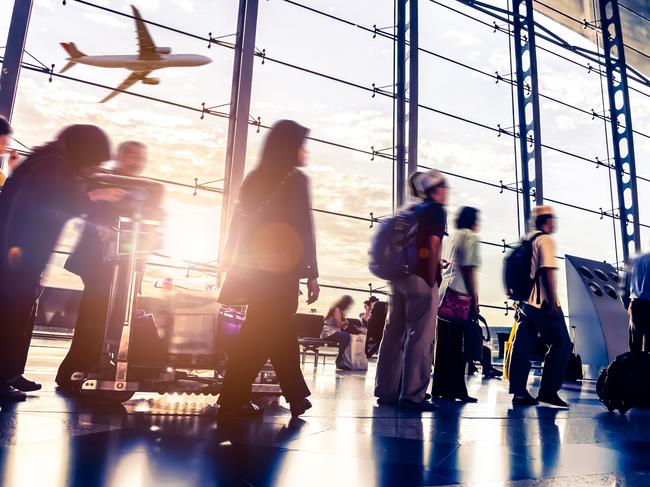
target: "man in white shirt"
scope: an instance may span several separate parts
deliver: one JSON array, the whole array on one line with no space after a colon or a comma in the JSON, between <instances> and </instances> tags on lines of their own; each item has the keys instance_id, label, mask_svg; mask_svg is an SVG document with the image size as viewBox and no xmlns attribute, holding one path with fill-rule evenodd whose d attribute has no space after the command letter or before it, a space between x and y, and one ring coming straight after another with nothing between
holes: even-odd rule
<instances>
[{"instance_id":1,"label":"man in white shirt","mask_svg":"<svg viewBox=\"0 0 650 487\"><path fill-rule=\"evenodd\" d=\"M536 230L529 237L532 241L531 278L535 279L535 284L527 303L521 303L517 315L517 331L513 345L510 368L510 392L513 396L512 404L523 406L535 405L540 402L568 408L568 404L559 397L558 392L562 385L571 348L571 343L557 293L557 286L555 274L557 270L556 245L551 235L555 229L555 216L552 208L548 206L538 206L533 209L532 218ZM549 348L545 356L543 374L537 399L533 398L526 389L531 356L538 334Z\"/></svg>"}]
</instances>

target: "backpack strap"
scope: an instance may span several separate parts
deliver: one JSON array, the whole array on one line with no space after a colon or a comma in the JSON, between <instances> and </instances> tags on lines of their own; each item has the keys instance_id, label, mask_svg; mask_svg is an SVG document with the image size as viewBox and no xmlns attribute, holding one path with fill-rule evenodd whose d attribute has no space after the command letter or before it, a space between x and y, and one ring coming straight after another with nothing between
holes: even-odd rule
<instances>
[{"instance_id":1,"label":"backpack strap","mask_svg":"<svg viewBox=\"0 0 650 487\"><path fill-rule=\"evenodd\" d=\"M541 294L540 273L538 269L535 273L534 281L534 285L536 293L536 304L541 306ZM531 246L535 240L542 235L546 234L541 231L537 231L528 241L530 242Z\"/></svg>"}]
</instances>

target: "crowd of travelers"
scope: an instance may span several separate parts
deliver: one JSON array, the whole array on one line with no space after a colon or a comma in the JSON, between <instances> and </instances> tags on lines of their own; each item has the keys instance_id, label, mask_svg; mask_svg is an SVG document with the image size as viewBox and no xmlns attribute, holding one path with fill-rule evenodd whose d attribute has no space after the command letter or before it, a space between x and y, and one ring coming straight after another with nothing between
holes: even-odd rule
<instances>
[{"instance_id":1,"label":"crowd of travelers","mask_svg":"<svg viewBox=\"0 0 650 487\"><path fill-rule=\"evenodd\" d=\"M374 393L378 405L430 412L439 408L438 399L477 402L467 391L464 374L479 361L485 378L499 378L503 373L492 366L490 350L475 336L481 311L478 278L481 263L479 230L480 210L468 206L459 209L453 231L448 230L446 205L450 188L443 173L434 169L409 176L410 199L401 212L382 223L372 243L370 270L390 283L390 307L378 353ZM85 231L65 267L81 277L85 286L72 345L55 379L62 390L69 388L70 372L89 367L100 352L102 317L106 315L110 272L98 256L106 230L106 213L125 196L122 189L89 185L86 177L111 158L117 160L112 172L137 177L146 162L146 146L133 141L122 144L112 158L109 137L95 125L73 125L62 130L53 141L37 148L18 165L16 153L10 154L10 173L0 193L0 335L0 400L20 400L41 386L23 376L40 289L40 280L66 221L84 215ZM299 305L301 279L307 282L306 303L313 304L319 297L317 252L308 179L303 171L308 155L305 145L309 130L293 121L281 120L272 127L264 142L259 163L244 179L219 267L225 276L220 288L219 303L247 306L245 323L230 354L219 402L219 416L262 416L263 409L251 401L251 386L261 368L270 360L293 416L300 416L311 407L310 391L300 368L298 339L291 320ZM516 331L509 368L509 389L514 406L531 406L541 403L569 407L559 395L572 347L558 296L554 209L539 205L532 210L531 231L522 241L517 257L527 259L520 281L526 285L516 293ZM321 338L338 342L337 368L346 369L344 355L354 335L365 334L377 296L367 299L358 320L350 317L353 299L346 294L331 306L324 317ZM650 290L644 285L650 269L650 256L643 255L633 261L627 277L630 283L631 349L642 349L649 336ZM531 355L539 336L547 348L539 390L534 397L527 389ZM0 118L0 147L3 153L12 129L6 121ZM407 240L397 234L413 229Z\"/></svg>"}]
</instances>

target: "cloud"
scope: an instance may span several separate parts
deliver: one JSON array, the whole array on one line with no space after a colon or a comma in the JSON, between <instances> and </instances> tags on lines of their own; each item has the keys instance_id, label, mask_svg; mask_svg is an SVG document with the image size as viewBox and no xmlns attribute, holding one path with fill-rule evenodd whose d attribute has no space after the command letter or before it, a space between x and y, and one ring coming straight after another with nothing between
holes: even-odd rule
<instances>
[{"instance_id":1,"label":"cloud","mask_svg":"<svg viewBox=\"0 0 650 487\"><path fill-rule=\"evenodd\" d=\"M187 12L188 12L192 13L196 11L196 6L194 1L190 0L173 0L173 3L179 7Z\"/></svg>"},{"instance_id":2,"label":"cloud","mask_svg":"<svg viewBox=\"0 0 650 487\"><path fill-rule=\"evenodd\" d=\"M83 13L83 17L97 24L103 25L111 28L122 29L122 30L127 29L127 24L124 20L113 15L93 10L91 11L87 11ZM128 24L128 28L132 28L132 26Z\"/></svg>"}]
</instances>

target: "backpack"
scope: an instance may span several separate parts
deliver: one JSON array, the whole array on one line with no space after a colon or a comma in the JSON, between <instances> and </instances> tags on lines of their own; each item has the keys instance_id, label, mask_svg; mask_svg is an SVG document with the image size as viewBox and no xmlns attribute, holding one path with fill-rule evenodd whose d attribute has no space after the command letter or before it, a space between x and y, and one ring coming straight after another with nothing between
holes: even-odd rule
<instances>
[{"instance_id":1,"label":"backpack","mask_svg":"<svg viewBox=\"0 0 650 487\"><path fill-rule=\"evenodd\" d=\"M597 393L600 400L610 412L618 409L620 414L624 414L633 407L650 408L650 381L647 373L650 368L650 352L627 352L619 356L602 371L597 382Z\"/></svg>"},{"instance_id":2,"label":"backpack","mask_svg":"<svg viewBox=\"0 0 650 487\"><path fill-rule=\"evenodd\" d=\"M400 212L383 220L373 238L369 252L369 271L382 280L392 281L413 273L419 262L419 258L416 240L421 212L429 206L430 202L423 202Z\"/></svg>"},{"instance_id":3,"label":"backpack","mask_svg":"<svg viewBox=\"0 0 650 487\"><path fill-rule=\"evenodd\" d=\"M537 278L530 278L533 253L533 242L543 233L536 233L532 238L522 240L520 244L505 257L504 262L503 271L504 286L508 298L514 301L527 301L536 283Z\"/></svg>"}]
</instances>

